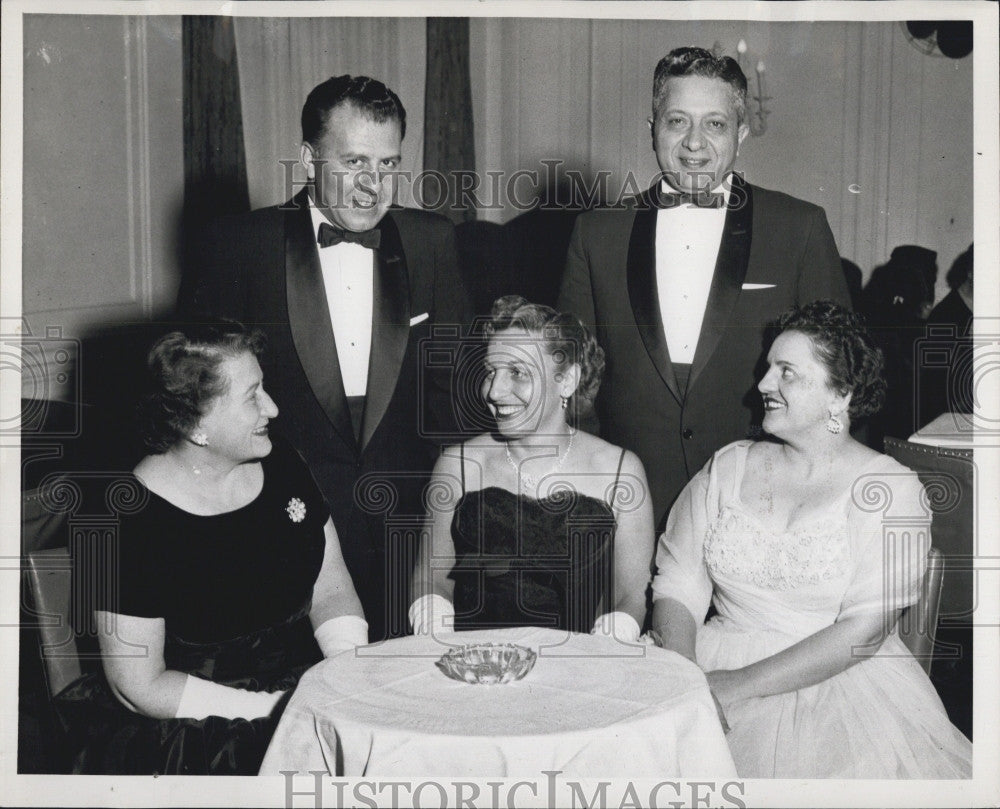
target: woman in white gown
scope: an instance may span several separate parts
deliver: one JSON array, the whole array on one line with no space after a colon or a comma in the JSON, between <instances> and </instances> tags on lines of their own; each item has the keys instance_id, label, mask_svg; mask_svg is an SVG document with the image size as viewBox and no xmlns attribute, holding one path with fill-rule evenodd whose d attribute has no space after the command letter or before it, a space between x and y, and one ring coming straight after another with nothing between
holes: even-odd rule
<instances>
[{"instance_id":1,"label":"woman in white gown","mask_svg":"<svg viewBox=\"0 0 1000 809\"><path fill-rule=\"evenodd\" d=\"M782 315L759 388L764 404L764 440L735 442L721 449L685 488L672 510L657 550L658 571L653 584L653 636L660 644L696 661L705 671L741 778L971 778L971 742L950 722L929 678L895 633L900 611L917 600L929 546L930 514L921 484L912 471L850 438L851 421L876 412L884 397L881 356L856 316L833 302L816 302ZM704 623L711 602L718 613Z\"/></svg>"}]
</instances>

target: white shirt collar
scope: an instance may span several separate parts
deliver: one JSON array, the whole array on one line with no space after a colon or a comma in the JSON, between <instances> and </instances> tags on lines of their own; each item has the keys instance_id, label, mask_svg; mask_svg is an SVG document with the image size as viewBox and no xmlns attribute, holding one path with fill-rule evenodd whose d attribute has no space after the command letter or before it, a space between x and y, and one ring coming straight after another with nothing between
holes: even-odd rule
<instances>
[{"instance_id":1,"label":"white shirt collar","mask_svg":"<svg viewBox=\"0 0 1000 809\"><path fill-rule=\"evenodd\" d=\"M729 205L732 189L732 173L730 173L710 192L713 194L722 194L724 197L724 204L723 211ZM665 195L683 193L669 185L666 179L661 179L660 184L660 193ZM710 207L703 210L712 210Z\"/></svg>"},{"instance_id":2,"label":"white shirt collar","mask_svg":"<svg viewBox=\"0 0 1000 809\"><path fill-rule=\"evenodd\" d=\"M312 223L312 230L314 238L318 243L319 235L319 231L322 224L328 224L332 227L338 228L343 231L345 229L331 222L313 202L311 196L309 207ZM344 242L331 246L339 249L354 250L360 250L369 253L373 252L370 248L351 242ZM332 248L328 246L327 250Z\"/></svg>"},{"instance_id":3,"label":"white shirt collar","mask_svg":"<svg viewBox=\"0 0 1000 809\"><path fill-rule=\"evenodd\" d=\"M314 237L318 240L319 230L320 227L323 223L332 224L329 220L318 207L316 207L311 197L309 199L309 208L313 227L312 228Z\"/></svg>"}]
</instances>

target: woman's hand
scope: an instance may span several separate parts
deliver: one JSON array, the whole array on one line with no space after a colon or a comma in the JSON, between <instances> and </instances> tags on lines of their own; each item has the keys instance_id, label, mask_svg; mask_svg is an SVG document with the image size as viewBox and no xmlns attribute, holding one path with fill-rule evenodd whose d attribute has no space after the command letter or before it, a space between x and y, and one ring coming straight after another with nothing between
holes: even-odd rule
<instances>
[{"instance_id":1,"label":"woman's hand","mask_svg":"<svg viewBox=\"0 0 1000 809\"><path fill-rule=\"evenodd\" d=\"M728 734L730 730L724 711L719 699L714 692L710 690L720 724L723 730L724 734Z\"/></svg>"},{"instance_id":2,"label":"woman's hand","mask_svg":"<svg viewBox=\"0 0 1000 809\"><path fill-rule=\"evenodd\" d=\"M697 664L696 655L696 645L697 627L694 618L686 606L671 598L667 597L654 601L652 627L650 635L658 646L677 653Z\"/></svg>"},{"instance_id":3,"label":"woman's hand","mask_svg":"<svg viewBox=\"0 0 1000 809\"><path fill-rule=\"evenodd\" d=\"M738 691L738 685L742 679L739 675L737 670L719 670L711 671L706 673L706 677L716 708L719 719L725 733L729 732L730 728L725 715L725 711L732 703L744 698Z\"/></svg>"},{"instance_id":4,"label":"woman's hand","mask_svg":"<svg viewBox=\"0 0 1000 809\"><path fill-rule=\"evenodd\" d=\"M666 648L662 637L656 629L651 629L640 637L640 642L646 645L653 645L660 648Z\"/></svg>"},{"instance_id":5,"label":"woman's hand","mask_svg":"<svg viewBox=\"0 0 1000 809\"><path fill-rule=\"evenodd\" d=\"M705 674L719 721L724 733L728 733L730 730L723 705L730 703L729 694L731 690L730 685L733 680L732 676L733 672L725 670L717 670ZM670 649L662 634L655 629L651 629L648 633L642 636L641 640L663 648ZM697 664L693 654L688 659Z\"/></svg>"},{"instance_id":6,"label":"woman's hand","mask_svg":"<svg viewBox=\"0 0 1000 809\"><path fill-rule=\"evenodd\" d=\"M725 734L730 730L723 706L735 700L729 697L732 691L731 686L735 679L731 676L735 673L728 670L718 670L706 673L706 678L720 724ZM669 648L660 632L652 628L642 639L662 648ZM693 656L688 658L697 663Z\"/></svg>"},{"instance_id":7,"label":"woman's hand","mask_svg":"<svg viewBox=\"0 0 1000 809\"><path fill-rule=\"evenodd\" d=\"M211 715L233 719L238 718L251 719L269 715L285 692L256 692L212 682L175 670L166 669L163 653L165 636L165 620L161 618L146 618L95 610L103 665L107 680L115 697L131 711L157 719L187 718L201 719ZM146 655L136 655L134 649L145 647Z\"/></svg>"},{"instance_id":8,"label":"woman's hand","mask_svg":"<svg viewBox=\"0 0 1000 809\"><path fill-rule=\"evenodd\" d=\"M728 670L720 669L707 672L706 676L710 689L724 708L745 697L738 690L742 679L739 675L738 670Z\"/></svg>"}]
</instances>

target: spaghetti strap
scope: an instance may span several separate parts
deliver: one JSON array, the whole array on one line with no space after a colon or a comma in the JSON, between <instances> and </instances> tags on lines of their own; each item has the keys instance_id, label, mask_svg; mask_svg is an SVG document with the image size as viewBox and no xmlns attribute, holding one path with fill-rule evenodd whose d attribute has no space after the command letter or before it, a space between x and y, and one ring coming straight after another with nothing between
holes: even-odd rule
<instances>
[{"instance_id":1,"label":"spaghetti strap","mask_svg":"<svg viewBox=\"0 0 1000 809\"><path fill-rule=\"evenodd\" d=\"M614 482L611 499L609 506L613 509L616 498L622 468L626 452L626 449L623 448L621 452Z\"/></svg>"}]
</instances>

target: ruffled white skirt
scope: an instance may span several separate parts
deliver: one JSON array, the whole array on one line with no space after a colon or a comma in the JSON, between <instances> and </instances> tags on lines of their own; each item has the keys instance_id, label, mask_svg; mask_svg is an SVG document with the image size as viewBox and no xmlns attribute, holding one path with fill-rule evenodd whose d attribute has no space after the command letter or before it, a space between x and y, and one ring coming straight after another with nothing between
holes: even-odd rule
<instances>
[{"instance_id":1,"label":"ruffled white skirt","mask_svg":"<svg viewBox=\"0 0 1000 809\"><path fill-rule=\"evenodd\" d=\"M879 653L818 684L797 691L734 703L725 712L731 729L727 738L741 778L895 778L946 779L971 778L971 743L951 722L928 676L895 634L886 639ZM740 668L767 657L800 640L772 631L733 631L717 617L700 629L697 645L697 660L705 671Z\"/></svg>"}]
</instances>

